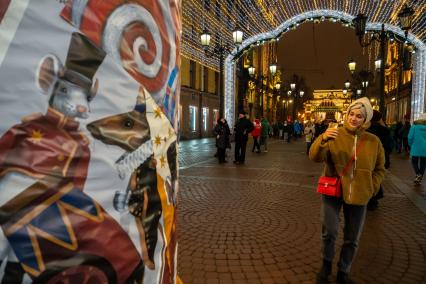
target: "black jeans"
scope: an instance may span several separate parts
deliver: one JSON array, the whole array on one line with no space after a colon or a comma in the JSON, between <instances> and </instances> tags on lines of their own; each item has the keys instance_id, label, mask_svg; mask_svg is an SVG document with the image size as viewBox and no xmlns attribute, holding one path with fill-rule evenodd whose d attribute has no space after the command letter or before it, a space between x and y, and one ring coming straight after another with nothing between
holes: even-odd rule
<instances>
[{"instance_id":1,"label":"black jeans","mask_svg":"<svg viewBox=\"0 0 426 284\"><path fill-rule=\"evenodd\" d=\"M236 141L235 144L235 161L238 162L243 163L245 162L245 158L246 148L247 141L246 140L244 141Z\"/></svg>"},{"instance_id":2,"label":"black jeans","mask_svg":"<svg viewBox=\"0 0 426 284\"><path fill-rule=\"evenodd\" d=\"M218 146L217 150L219 163L225 162L225 157L226 149L224 148L219 148Z\"/></svg>"},{"instance_id":3,"label":"black jeans","mask_svg":"<svg viewBox=\"0 0 426 284\"><path fill-rule=\"evenodd\" d=\"M425 174L426 162L426 157L411 156L413 157L411 159L412 165L416 175L421 175L423 178L424 172Z\"/></svg>"}]
</instances>

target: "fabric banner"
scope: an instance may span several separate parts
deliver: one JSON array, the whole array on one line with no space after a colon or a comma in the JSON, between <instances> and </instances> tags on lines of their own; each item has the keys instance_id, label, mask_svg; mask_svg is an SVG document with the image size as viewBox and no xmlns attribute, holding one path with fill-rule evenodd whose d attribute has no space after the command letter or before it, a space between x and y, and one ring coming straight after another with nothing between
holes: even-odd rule
<instances>
[{"instance_id":1,"label":"fabric banner","mask_svg":"<svg viewBox=\"0 0 426 284\"><path fill-rule=\"evenodd\" d=\"M178 187L177 135L178 127L177 106L179 102L179 51L181 24L179 0L67 0L1 0L0 5L0 107L2 116L0 126L0 282L8 283L181 283L176 274L177 243L176 236L176 199Z\"/></svg>"}]
</instances>

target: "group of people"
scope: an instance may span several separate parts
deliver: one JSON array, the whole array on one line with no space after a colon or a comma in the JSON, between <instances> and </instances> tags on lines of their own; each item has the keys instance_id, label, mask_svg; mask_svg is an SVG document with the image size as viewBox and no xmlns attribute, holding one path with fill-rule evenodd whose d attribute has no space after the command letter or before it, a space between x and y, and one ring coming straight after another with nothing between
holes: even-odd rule
<instances>
[{"instance_id":1,"label":"group of people","mask_svg":"<svg viewBox=\"0 0 426 284\"><path fill-rule=\"evenodd\" d=\"M252 123L246 116L246 111L239 111L239 117L234 127L235 140L234 159L234 164L245 164L245 159L246 149L248 138L250 133L253 138L253 147L252 152L261 153L261 146L265 147L263 152L267 152L267 142L272 128L266 118L258 119L257 117ZM221 117L218 121L213 131L216 136L217 158L218 156L219 163L225 163L227 162L225 158L227 148L231 148L230 139L230 129L225 118Z\"/></svg>"}]
</instances>

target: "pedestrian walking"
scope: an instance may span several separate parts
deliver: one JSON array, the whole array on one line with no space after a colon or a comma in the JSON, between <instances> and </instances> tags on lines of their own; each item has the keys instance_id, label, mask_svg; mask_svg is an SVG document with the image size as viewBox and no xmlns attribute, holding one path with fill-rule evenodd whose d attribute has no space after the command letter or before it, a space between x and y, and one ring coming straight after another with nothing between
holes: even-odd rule
<instances>
[{"instance_id":1,"label":"pedestrian walking","mask_svg":"<svg viewBox=\"0 0 426 284\"><path fill-rule=\"evenodd\" d=\"M295 140L297 140L297 138L301 137L302 131L302 127L301 123L298 122L298 120L295 120L293 124L293 131Z\"/></svg>"},{"instance_id":2,"label":"pedestrian walking","mask_svg":"<svg viewBox=\"0 0 426 284\"><path fill-rule=\"evenodd\" d=\"M291 136L293 131L293 127L292 127L291 123L289 123L286 121L284 121L283 130L283 138L285 141L286 139L289 144L290 142Z\"/></svg>"},{"instance_id":3,"label":"pedestrian walking","mask_svg":"<svg viewBox=\"0 0 426 284\"><path fill-rule=\"evenodd\" d=\"M350 271L358 245L366 214L366 206L371 197L378 192L385 173L384 164L385 160L383 148L379 139L374 135L365 131L369 127L373 112L369 99L364 97L352 102L347 111L347 118L342 127L330 127L320 136L312 144L309 154L310 159L316 162L325 162L324 175L330 177L340 177L341 185L336 192L341 195L339 197L322 194L322 254L323 260L321 269L317 275L317 283L328 283L328 278L331 273L339 224L339 212L343 207L344 220L343 243L338 264L337 283L354 283L349 276Z\"/></svg>"},{"instance_id":4,"label":"pedestrian walking","mask_svg":"<svg viewBox=\"0 0 426 284\"><path fill-rule=\"evenodd\" d=\"M419 119L414 122L410 129L408 137L408 143L410 147L410 152L412 165L416 175L414 182L416 185L420 185L422 181L423 176L425 172L426 164L426 112L420 115Z\"/></svg>"},{"instance_id":5,"label":"pedestrian walking","mask_svg":"<svg viewBox=\"0 0 426 284\"><path fill-rule=\"evenodd\" d=\"M239 118L234 128L235 138L235 157L234 164L244 164L245 160L246 146L248 138L248 134L254 129L253 125L246 117L246 112L240 110L239 114Z\"/></svg>"},{"instance_id":6,"label":"pedestrian walking","mask_svg":"<svg viewBox=\"0 0 426 284\"><path fill-rule=\"evenodd\" d=\"M408 136L411 126L409 118L406 118L402 129L402 143L403 149L406 154L408 154L410 151L408 140Z\"/></svg>"},{"instance_id":7,"label":"pedestrian walking","mask_svg":"<svg viewBox=\"0 0 426 284\"><path fill-rule=\"evenodd\" d=\"M279 133L279 139L284 139L284 123L280 121L279 121L277 125Z\"/></svg>"},{"instance_id":8,"label":"pedestrian walking","mask_svg":"<svg viewBox=\"0 0 426 284\"><path fill-rule=\"evenodd\" d=\"M306 144L307 146L306 151L306 155L309 155L309 151L315 136L315 125L310 121L309 121L306 126L304 130Z\"/></svg>"},{"instance_id":9,"label":"pedestrian walking","mask_svg":"<svg viewBox=\"0 0 426 284\"><path fill-rule=\"evenodd\" d=\"M387 170L390 165L390 160L389 156L392 150L392 143L393 143L390 131L388 127L385 124L382 119L382 115L379 111L375 110L373 112L373 116L371 120L371 125L367 131L377 136L381 142L384 149L385 157L385 163L384 165ZM380 188L377 194L373 196L370 200L367 205L367 209L371 211L377 209L379 204L378 200L384 197L382 185L380 185Z\"/></svg>"},{"instance_id":10,"label":"pedestrian walking","mask_svg":"<svg viewBox=\"0 0 426 284\"><path fill-rule=\"evenodd\" d=\"M254 152L256 148L257 150L255 151L259 154L261 150L260 149L259 138L261 134L261 128L262 128L260 120L257 117L253 123L253 127L254 126L252 133L251 131L251 134L253 138L253 145L252 152Z\"/></svg>"},{"instance_id":11,"label":"pedestrian walking","mask_svg":"<svg viewBox=\"0 0 426 284\"><path fill-rule=\"evenodd\" d=\"M264 152L268 152L267 146L267 142L269 137L269 133L273 130L272 129L267 119L263 117L261 121L261 138L260 143L261 147L263 144L264 148Z\"/></svg>"},{"instance_id":12,"label":"pedestrian walking","mask_svg":"<svg viewBox=\"0 0 426 284\"><path fill-rule=\"evenodd\" d=\"M218 156L219 163L225 163L227 162L225 158L226 149L230 146L230 130L228 124L227 124L225 119L223 117L218 120L216 125L214 129L214 132L216 136L217 158Z\"/></svg>"},{"instance_id":13,"label":"pedestrian walking","mask_svg":"<svg viewBox=\"0 0 426 284\"><path fill-rule=\"evenodd\" d=\"M398 121L395 126L393 138L394 138L395 148L398 154L402 152L402 139L403 123L400 121Z\"/></svg>"}]
</instances>

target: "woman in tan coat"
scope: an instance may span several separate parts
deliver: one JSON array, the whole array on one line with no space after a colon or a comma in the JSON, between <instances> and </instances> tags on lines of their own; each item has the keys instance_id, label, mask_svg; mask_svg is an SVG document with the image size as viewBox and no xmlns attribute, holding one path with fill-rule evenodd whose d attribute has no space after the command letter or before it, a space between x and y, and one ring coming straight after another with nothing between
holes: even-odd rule
<instances>
[{"instance_id":1,"label":"woman in tan coat","mask_svg":"<svg viewBox=\"0 0 426 284\"><path fill-rule=\"evenodd\" d=\"M384 165L385 161L383 148L379 139L374 135L365 131L369 127L373 112L369 99L365 97L352 102L347 111L347 118L342 127L336 128L329 127L323 134L318 137L312 145L309 154L311 160L325 163L324 175L332 177L342 175L343 170L354 156L353 161L346 172L341 178L341 187L342 193L340 198L322 195L322 243L323 265L317 276L317 283L328 283L328 277L331 273L339 224L339 212L343 206L344 216L344 243L342 247L338 264L337 283L354 283L349 277L349 273L356 251L364 223L366 212L366 205L371 197L378 192L385 173Z\"/></svg>"}]
</instances>

